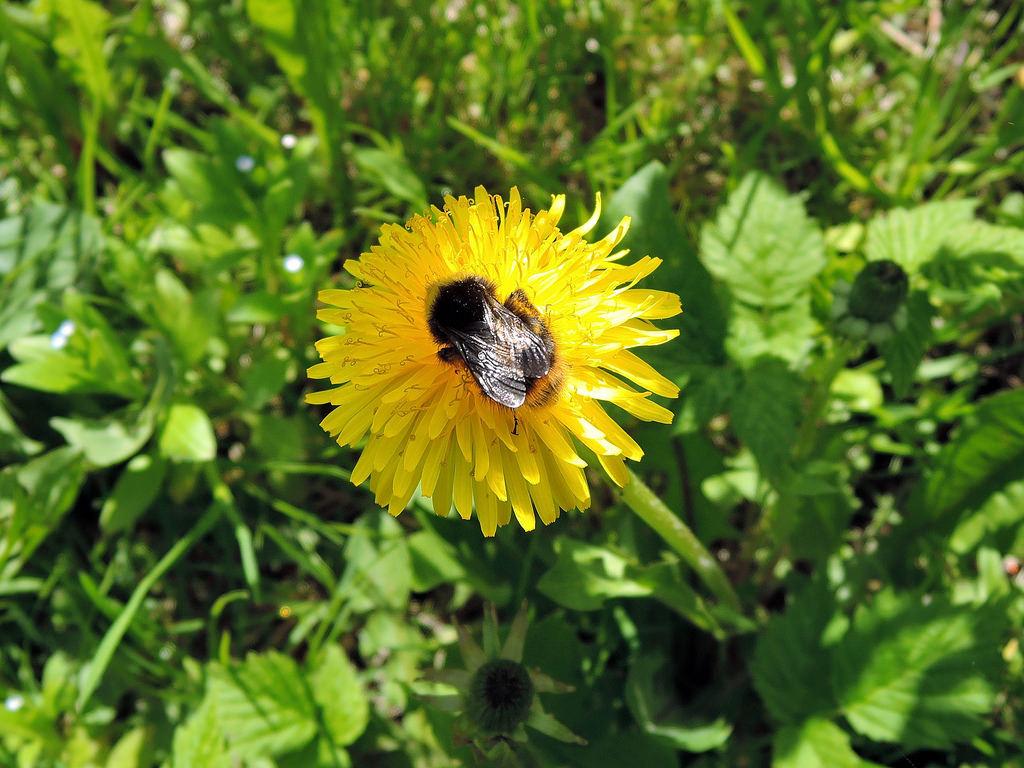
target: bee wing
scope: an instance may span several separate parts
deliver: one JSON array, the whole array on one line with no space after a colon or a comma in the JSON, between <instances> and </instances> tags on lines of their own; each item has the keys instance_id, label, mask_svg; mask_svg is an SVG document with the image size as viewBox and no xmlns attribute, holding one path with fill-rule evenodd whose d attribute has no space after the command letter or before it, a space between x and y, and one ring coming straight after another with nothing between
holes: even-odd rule
<instances>
[{"instance_id":1,"label":"bee wing","mask_svg":"<svg viewBox=\"0 0 1024 768\"><path fill-rule=\"evenodd\" d=\"M527 387L526 378L521 369L516 351L504 334L496 333L491 323L480 323L464 331L449 330L450 340L485 395L499 403L511 408L517 408L525 402Z\"/></svg>"},{"instance_id":2,"label":"bee wing","mask_svg":"<svg viewBox=\"0 0 1024 768\"><path fill-rule=\"evenodd\" d=\"M524 328L524 333L519 338L520 343L519 356L521 370L525 376L534 379L540 378L548 373L551 366L550 362L551 358L544 341L530 330Z\"/></svg>"},{"instance_id":3,"label":"bee wing","mask_svg":"<svg viewBox=\"0 0 1024 768\"><path fill-rule=\"evenodd\" d=\"M516 362L516 366L524 377L535 379L545 375L550 371L551 357L544 341L521 317L493 297L489 297L487 304L489 312L485 317L485 321L489 322L496 338L500 340L500 346L508 347L512 359Z\"/></svg>"}]
</instances>

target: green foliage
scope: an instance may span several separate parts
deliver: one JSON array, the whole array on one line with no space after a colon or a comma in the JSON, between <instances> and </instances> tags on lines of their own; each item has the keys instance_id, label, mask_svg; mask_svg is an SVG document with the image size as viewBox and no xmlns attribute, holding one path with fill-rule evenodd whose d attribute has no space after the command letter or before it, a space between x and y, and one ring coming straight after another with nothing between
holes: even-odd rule
<instances>
[{"instance_id":1,"label":"green foliage","mask_svg":"<svg viewBox=\"0 0 1024 768\"><path fill-rule=\"evenodd\" d=\"M326 3L315 0L127 3L38 0L0 3L0 660L0 766L138 768L477 765L452 712L437 708L445 673L461 667L457 628L476 634L485 601L506 625L525 600L533 616L523 654L550 711L531 712L528 743L515 732L491 754L506 765L859 767L1019 765L1023 730L1024 390L1020 389L1024 282L1024 102L1019 59L1024 13L1013 4L701 3ZM379 229L481 183L499 193L516 184L533 210L567 192L566 229L586 219L596 191L604 196L599 235L630 216L626 249L664 262L643 284L681 296L680 337L644 358L682 387L673 426L620 420L647 452L631 484L617 491L592 472L593 509L529 534L509 529L484 542L474 524L438 517L418 494L397 521L348 480L357 455L332 443L317 426L323 410L302 404L316 339L330 331L315 320L316 290L351 285L339 265L373 245ZM896 262L910 280L903 313L885 335L842 331L843 299L866 263Z\"/></svg>"}]
</instances>

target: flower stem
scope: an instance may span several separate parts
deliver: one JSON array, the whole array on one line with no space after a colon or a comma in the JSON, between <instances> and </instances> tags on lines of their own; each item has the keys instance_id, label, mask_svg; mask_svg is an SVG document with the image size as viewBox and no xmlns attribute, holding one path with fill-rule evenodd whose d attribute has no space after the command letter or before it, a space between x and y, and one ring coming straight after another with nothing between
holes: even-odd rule
<instances>
[{"instance_id":1,"label":"flower stem","mask_svg":"<svg viewBox=\"0 0 1024 768\"><path fill-rule=\"evenodd\" d=\"M800 429L794 453L796 459L803 460L812 453L818 433L818 427L828 404L832 386L837 376L845 367L857 351L859 345L843 340L838 340L830 357L824 362L821 374L815 382L811 400Z\"/></svg>"},{"instance_id":2,"label":"flower stem","mask_svg":"<svg viewBox=\"0 0 1024 768\"><path fill-rule=\"evenodd\" d=\"M740 600L719 564L687 525L632 471L629 469L629 481L621 491L622 500L672 548L676 551L697 574L721 604L738 613L743 613Z\"/></svg>"}]
</instances>

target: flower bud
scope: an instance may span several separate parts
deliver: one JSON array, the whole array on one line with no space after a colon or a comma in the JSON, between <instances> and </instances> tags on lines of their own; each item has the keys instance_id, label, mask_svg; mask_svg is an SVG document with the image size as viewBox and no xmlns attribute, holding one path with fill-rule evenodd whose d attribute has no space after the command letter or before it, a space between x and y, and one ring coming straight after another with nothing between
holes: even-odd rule
<instances>
[{"instance_id":1,"label":"flower bud","mask_svg":"<svg viewBox=\"0 0 1024 768\"><path fill-rule=\"evenodd\" d=\"M896 263L888 260L870 262L863 267L856 277L849 298L849 312L852 316L866 320L870 323L883 323L892 319L902 306L908 292L908 278L903 269Z\"/></svg>"},{"instance_id":2,"label":"flower bud","mask_svg":"<svg viewBox=\"0 0 1024 768\"><path fill-rule=\"evenodd\" d=\"M517 662L507 659L498 658L486 662L477 669L472 678L467 699L467 713L473 722L484 731L495 733L507 733L526 720L533 702L535 690L527 669Z\"/></svg>"}]
</instances>

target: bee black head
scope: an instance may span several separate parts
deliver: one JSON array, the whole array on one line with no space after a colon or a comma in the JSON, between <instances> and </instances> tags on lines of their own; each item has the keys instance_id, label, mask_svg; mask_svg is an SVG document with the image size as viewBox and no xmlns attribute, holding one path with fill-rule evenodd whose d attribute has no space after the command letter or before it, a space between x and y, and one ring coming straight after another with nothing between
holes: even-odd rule
<instances>
[{"instance_id":1,"label":"bee black head","mask_svg":"<svg viewBox=\"0 0 1024 768\"><path fill-rule=\"evenodd\" d=\"M486 310L487 297L495 295L495 285L489 281L473 276L452 282L440 287L428 311L428 327L438 343L447 344L451 340L448 329L465 331L483 321Z\"/></svg>"}]
</instances>

